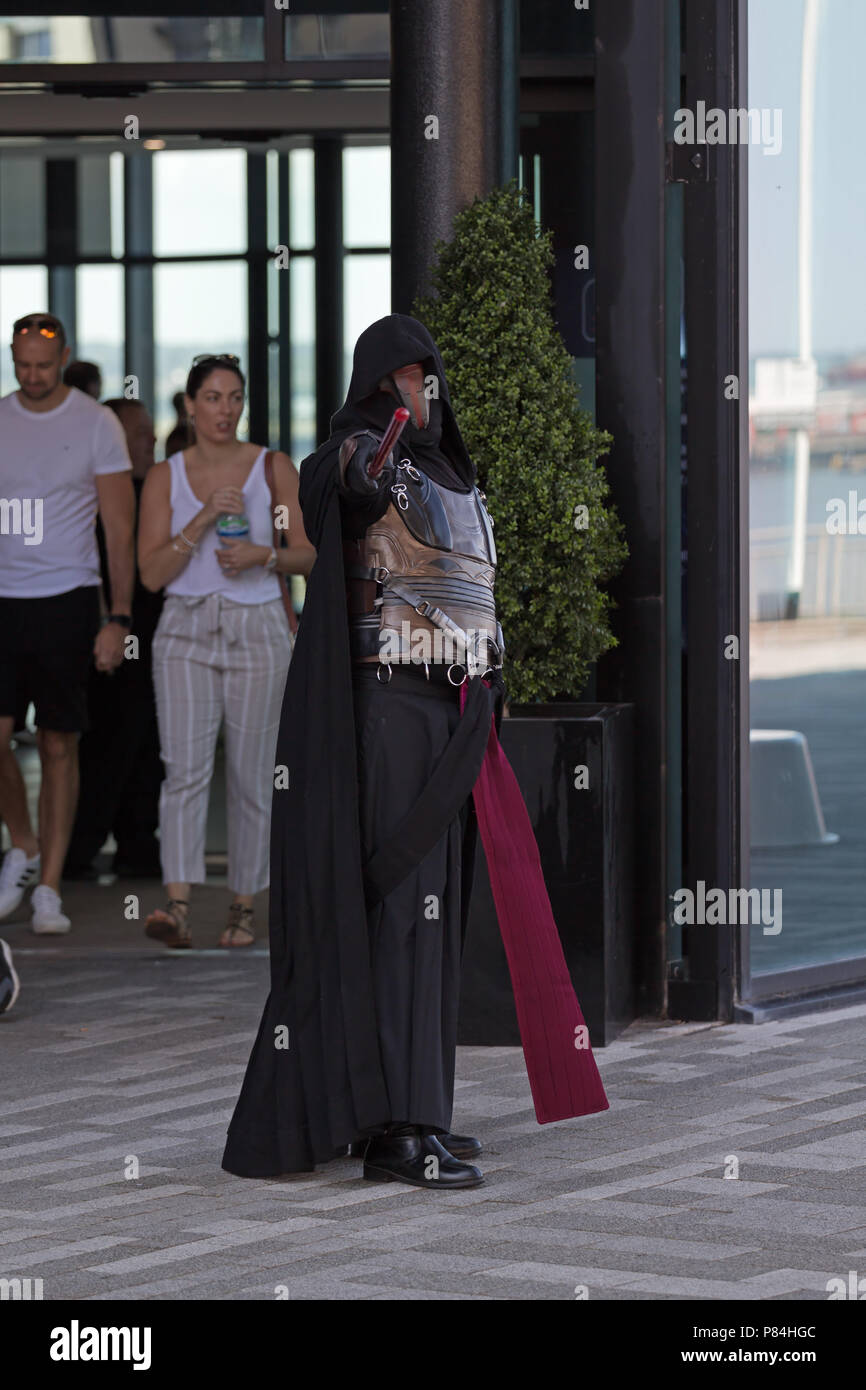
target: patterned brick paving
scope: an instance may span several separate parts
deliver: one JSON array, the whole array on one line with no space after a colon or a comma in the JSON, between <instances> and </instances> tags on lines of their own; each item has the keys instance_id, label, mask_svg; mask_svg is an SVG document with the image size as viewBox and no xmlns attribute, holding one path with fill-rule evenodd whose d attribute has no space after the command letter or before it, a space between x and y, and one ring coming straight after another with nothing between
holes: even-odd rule
<instances>
[{"instance_id":1,"label":"patterned brick paving","mask_svg":"<svg viewBox=\"0 0 866 1390\"><path fill-rule=\"evenodd\" d=\"M359 1160L339 1160L311 1174L275 1181L243 1181L220 1171L221 1146L265 993L268 966L262 949L239 959L205 951L176 956L146 949L25 948L15 952L23 990L14 1011L0 1019L0 1276L42 1278L45 1299L440 1299L573 1300L582 1285L591 1299L827 1300L826 1281L866 1269L866 1004L760 1026L638 1024L597 1056L612 1105L609 1113L541 1128L535 1122L519 1049L460 1049L454 1128L483 1138L486 1186L466 1193L438 1194L362 1181Z\"/></svg>"}]
</instances>

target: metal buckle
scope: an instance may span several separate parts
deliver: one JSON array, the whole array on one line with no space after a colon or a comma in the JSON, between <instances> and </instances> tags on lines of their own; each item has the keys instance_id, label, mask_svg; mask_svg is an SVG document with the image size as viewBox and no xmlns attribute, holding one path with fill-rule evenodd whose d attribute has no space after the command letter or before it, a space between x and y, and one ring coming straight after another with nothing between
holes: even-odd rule
<instances>
[{"instance_id":1,"label":"metal buckle","mask_svg":"<svg viewBox=\"0 0 866 1390\"><path fill-rule=\"evenodd\" d=\"M392 670L390 663L380 663L377 668L377 681L382 684L389 684L391 680ZM388 676L386 681L382 681L381 673L387 666Z\"/></svg>"},{"instance_id":2,"label":"metal buckle","mask_svg":"<svg viewBox=\"0 0 866 1390\"><path fill-rule=\"evenodd\" d=\"M398 482L391 485L391 490L395 497L397 504L401 510L408 510L409 506L407 494L407 485L402 482Z\"/></svg>"},{"instance_id":3,"label":"metal buckle","mask_svg":"<svg viewBox=\"0 0 866 1390\"><path fill-rule=\"evenodd\" d=\"M447 673L447 679L452 686L458 687L465 683L468 674L466 668L460 663L452 663L449 667ZM455 669L459 669L463 671L463 675L461 679L456 681L452 679L452 673Z\"/></svg>"}]
</instances>

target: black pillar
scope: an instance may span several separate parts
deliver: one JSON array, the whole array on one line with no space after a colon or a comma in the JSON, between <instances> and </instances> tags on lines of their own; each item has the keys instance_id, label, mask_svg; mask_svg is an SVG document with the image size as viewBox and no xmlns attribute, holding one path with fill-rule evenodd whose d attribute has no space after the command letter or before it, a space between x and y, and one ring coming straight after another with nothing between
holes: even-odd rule
<instances>
[{"instance_id":1,"label":"black pillar","mask_svg":"<svg viewBox=\"0 0 866 1390\"><path fill-rule=\"evenodd\" d=\"M636 704L636 896L639 1002L640 1011L660 1014L664 1006L666 916L666 816L665 735L666 730L665 513L666 491L664 241L664 0L622 0L596 7L595 129L596 133L596 401L598 424L613 433L614 446L606 465L613 500L625 526L631 556L611 590L618 604L612 622L621 645L599 661L596 697Z\"/></svg>"},{"instance_id":2,"label":"black pillar","mask_svg":"<svg viewBox=\"0 0 866 1390\"><path fill-rule=\"evenodd\" d=\"M155 408L154 393L154 315L153 264L145 259L142 263L128 265L125 278L125 372L138 378L140 397L152 412ZM152 226L153 218L153 164L151 154L142 152L128 155L124 161L124 199L127 254L133 257L151 257L153 252Z\"/></svg>"},{"instance_id":3,"label":"black pillar","mask_svg":"<svg viewBox=\"0 0 866 1390\"><path fill-rule=\"evenodd\" d=\"M330 419L343 402L343 323L342 138L329 136L316 136L313 141L315 194L314 201L315 235L316 395L317 440L325 440L330 432Z\"/></svg>"},{"instance_id":4,"label":"black pillar","mask_svg":"<svg viewBox=\"0 0 866 1390\"><path fill-rule=\"evenodd\" d=\"M517 0L424 0L391 0L392 305L395 312L410 312L416 294L429 290L428 276L436 240L450 239L454 215L496 185L517 174L518 122Z\"/></svg>"},{"instance_id":5,"label":"black pillar","mask_svg":"<svg viewBox=\"0 0 866 1390\"><path fill-rule=\"evenodd\" d=\"M727 143L699 146L707 177L687 182L684 191L685 304L688 375L688 615L687 696L688 706L687 789L688 816L685 885L694 889L698 880L726 891L748 883L748 391L746 189L747 146ZM685 107L694 111L698 100L727 111L746 104L746 0L686 0ZM732 1018L738 941L737 927L698 925L683 929L687 978L671 986L671 1006L682 1018ZM739 656L731 656L729 638L739 639Z\"/></svg>"},{"instance_id":6,"label":"black pillar","mask_svg":"<svg viewBox=\"0 0 866 1390\"><path fill-rule=\"evenodd\" d=\"M247 381L250 440L270 443L269 396L268 276L266 156L262 153L247 153L247 237L249 258L248 263L248 362Z\"/></svg>"},{"instance_id":7,"label":"black pillar","mask_svg":"<svg viewBox=\"0 0 866 1390\"><path fill-rule=\"evenodd\" d=\"M75 272L78 250L78 234L77 161L73 159L48 159L45 163L45 202L46 258L48 269L48 311L55 314L63 323L68 343L72 345L72 356L77 356L77 337Z\"/></svg>"},{"instance_id":8,"label":"black pillar","mask_svg":"<svg viewBox=\"0 0 866 1390\"><path fill-rule=\"evenodd\" d=\"M278 315L280 342L279 393L279 429L278 440L279 448L292 456L292 395L293 387L291 321L291 270L288 266L278 273ZM287 152L281 152L278 157L278 243L288 248L290 241L290 221L289 156Z\"/></svg>"}]
</instances>

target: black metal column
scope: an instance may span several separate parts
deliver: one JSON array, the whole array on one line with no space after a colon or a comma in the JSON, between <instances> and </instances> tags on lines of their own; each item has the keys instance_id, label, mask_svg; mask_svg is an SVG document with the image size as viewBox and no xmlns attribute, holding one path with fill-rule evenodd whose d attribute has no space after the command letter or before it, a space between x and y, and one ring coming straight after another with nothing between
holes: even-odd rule
<instances>
[{"instance_id":1,"label":"black metal column","mask_svg":"<svg viewBox=\"0 0 866 1390\"><path fill-rule=\"evenodd\" d=\"M154 408L154 309L153 264L146 263L127 266L125 281L125 374L137 377L140 397L152 412ZM124 160L124 191L126 250L129 255L151 256L153 251L152 227L153 219L153 167L151 154L135 153Z\"/></svg>"},{"instance_id":2,"label":"black metal column","mask_svg":"<svg viewBox=\"0 0 866 1390\"><path fill-rule=\"evenodd\" d=\"M342 141L340 137L318 136L313 140L315 191L314 206L315 230L316 399L317 440L324 440L330 434L330 419L343 401L343 216Z\"/></svg>"},{"instance_id":3,"label":"black metal column","mask_svg":"<svg viewBox=\"0 0 866 1390\"><path fill-rule=\"evenodd\" d=\"M280 343L279 448L292 456L292 392L293 388L291 314L291 270L288 266L278 272L278 312ZM288 153L283 152L278 155L278 241L281 246L288 247L290 240L290 228L289 207L290 203L289 172L290 163Z\"/></svg>"},{"instance_id":4,"label":"black metal column","mask_svg":"<svg viewBox=\"0 0 866 1390\"><path fill-rule=\"evenodd\" d=\"M496 185L517 174L518 71L517 0L433 0L391 0L392 305L395 312L410 312L415 295L429 289L428 275L437 239L450 239L454 214Z\"/></svg>"},{"instance_id":5,"label":"black metal column","mask_svg":"<svg viewBox=\"0 0 866 1390\"><path fill-rule=\"evenodd\" d=\"M248 364L247 381L250 440L270 443L269 428L268 274L266 157L264 153L247 153L247 241L249 257L248 264Z\"/></svg>"},{"instance_id":6,"label":"black metal column","mask_svg":"<svg viewBox=\"0 0 866 1390\"><path fill-rule=\"evenodd\" d=\"M694 889L700 879L710 888L748 887L748 382L746 192L747 145L726 143L699 147L708 164L708 180L685 186L685 289L688 378L688 633L687 681L688 721L687 772L688 817L685 885ZM746 0L686 0L686 108L695 111L698 100L726 111L746 105ZM682 1017L710 1019L732 1017L738 943L736 927L696 925L683 931L688 978L671 988L671 1007ZM731 637L739 640L739 655L731 655Z\"/></svg>"},{"instance_id":7,"label":"black metal column","mask_svg":"<svg viewBox=\"0 0 866 1390\"><path fill-rule=\"evenodd\" d=\"M77 318L76 313L75 270L78 247L78 234L77 161L73 159L47 159L45 163L45 203L46 259L48 273L48 311L55 314L63 323L68 343L72 345L72 356L76 355Z\"/></svg>"},{"instance_id":8,"label":"black metal column","mask_svg":"<svg viewBox=\"0 0 866 1390\"><path fill-rule=\"evenodd\" d=\"M636 893L639 1005L643 1012L660 1013L664 1006L666 911L665 887L666 765L665 483L666 479L664 257L664 0L621 0L596 7L596 403L598 423L612 432L615 446L606 464L612 495L626 528L631 558L612 590L618 605L612 620L621 645L602 659L598 668L598 698L634 702L636 709Z\"/></svg>"}]
</instances>

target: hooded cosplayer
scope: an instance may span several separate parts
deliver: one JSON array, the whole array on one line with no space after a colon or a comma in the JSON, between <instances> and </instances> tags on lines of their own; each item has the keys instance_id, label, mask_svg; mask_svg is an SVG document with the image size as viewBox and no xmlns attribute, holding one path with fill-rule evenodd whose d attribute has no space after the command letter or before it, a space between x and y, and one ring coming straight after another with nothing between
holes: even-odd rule
<instances>
[{"instance_id":1,"label":"hooded cosplayer","mask_svg":"<svg viewBox=\"0 0 866 1390\"><path fill-rule=\"evenodd\" d=\"M479 1152L478 1141L450 1135L461 953L470 893L477 817L515 992L518 1020L539 1123L608 1108L553 921L527 812L497 739L501 691L502 639L492 598L496 556L489 516L453 412L441 359L428 330L411 317L394 314L371 325L357 341L347 401L332 421L332 435L300 468L300 499L307 535L317 549L284 696L272 811L270 912L271 988L228 1135L222 1167L240 1176L259 1177L309 1170L365 1139L364 1177L435 1187L472 1187L482 1180L478 1169L455 1158ZM410 420L377 477L368 472L397 405L408 407Z\"/></svg>"}]
</instances>

